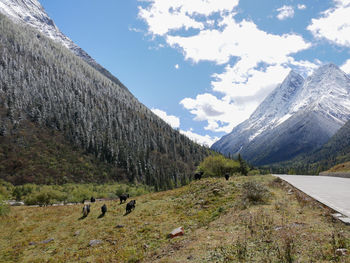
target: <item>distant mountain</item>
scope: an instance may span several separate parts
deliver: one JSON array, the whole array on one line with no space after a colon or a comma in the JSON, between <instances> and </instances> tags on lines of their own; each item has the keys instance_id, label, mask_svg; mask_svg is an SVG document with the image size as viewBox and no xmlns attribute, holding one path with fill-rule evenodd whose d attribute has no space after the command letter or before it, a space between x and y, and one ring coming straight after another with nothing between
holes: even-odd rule
<instances>
[{"instance_id":1,"label":"distant mountain","mask_svg":"<svg viewBox=\"0 0 350 263\"><path fill-rule=\"evenodd\" d=\"M322 167L328 168L336 164L341 163L346 161L350 161L350 120L345 125L338 130L330 139L330 140L319 149L309 155L304 157L307 162L312 163L318 162L322 164Z\"/></svg>"},{"instance_id":2,"label":"distant mountain","mask_svg":"<svg viewBox=\"0 0 350 263\"><path fill-rule=\"evenodd\" d=\"M55 140L57 131L72 147L79 149L73 154L71 149L66 157L58 156L65 162L82 151L122 171L119 175L110 176L102 173L110 170L110 166L100 171L102 175L94 178L97 169L89 169L95 171L80 177L79 172L70 174L62 180L63 173L70 173L69 168L62 169L62 174L43 173L48 178L37 178L35 172L39 168L27 165L33 165L27 153L26 159L14 165L10 164L11 169L0 169L0 177L17 183L34 182L44 182L57 183L71 181L90 181L99 182L101 177L116 179L124 178L132 182L140 182L153 185L158 189L170 188L188 182L196 166L210 151L206 148L198 145L172 128L141 103L122 85L96 70L61 44L53 41L24 23L15 24L0 13L0 28L1 32L0 47L0 136L14 138L6 141L8 146L0 148L1 157L0 161L9 159L5 155L10 153L9 148L14 147L20 151L24 146L28 154L28 143L39 139L25 139L15 135L20 133L27 134L29 138L35 133L28 123L33 123L38 127L45 127L45 134ZM8 9L14 8L13 4L19 4L23 9L17 12L20 14L30 14L37 19L36 7L40 7L36 0L27 0L9 1L1 0L2 5L9 3ZM53 146L48 148L43 165L50 164L50 169L54 169L55 161L46 158L57 158L49 152L58 150ZM34 152L31 158L42 158L44 153ZM82 159L78 161L88 166L95 162ZM54 23L43 16L48 25ZM40 151L40 147L33 147L36 151ZM90 170L81 168L81 172ZM74 167L71 163L67 167Z\"/></svg>"},{"instance_id":3,"label":"distant mountain","mask_svg":"<svg viewBox=\"0 0 350 263\"><path fill-rule=\"evenodd\" d=\"M234 128L232 132L215 143L211 148L226 154L240 154L255 165L264 165L289 160L303 153L310 152L322 146L350 119L350 78L334 64L328 64L321 67L305 80L299 75L292 71L280 86L275 89L260 105L248 120Z\"/></svg>"},{"instance_id":4,"label":"distant mountain","mask_svg":"<svg viewBox=\"0 0 350 263\"><path fill-rule=\"evenodd\" d=\"M305 153L298 156L290 160L284 162L273 164L266 168L272 169L273 172L278 173L286 173L292 170L295 174L318 174L322 171L326 171L327 170L335 165L350 161L350 120L345 125L338 130L323 146L311 152Z\"/></svg>"}]
</instances>

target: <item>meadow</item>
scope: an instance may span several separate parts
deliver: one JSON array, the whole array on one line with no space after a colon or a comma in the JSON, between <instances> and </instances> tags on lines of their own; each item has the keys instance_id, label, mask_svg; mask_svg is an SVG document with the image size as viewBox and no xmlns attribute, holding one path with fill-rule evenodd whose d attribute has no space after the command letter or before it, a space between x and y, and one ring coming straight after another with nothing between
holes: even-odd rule
<instances>
[{"instance_id":1,"label":"meadow","mask_svg":"<svg viewBox=\"0 0 350 263\"><path fill-rule=\"evenodd\" d=\"M243 176L231 177L228 182L223 178L204 178L177 189L146 194L129 198L136 200L136 208L129 214L125 214L125 204L120 204L118 199L91 203L91 212L86 218L82 218L82 204L61 206L29 207L25 206L11 207L10 214L0 217L0 262L350 262L349 253L342 254L343 249L350 250L350 227L334 220L331 216L331 211L272 176ZM181 226L185 228L185 235L171 239L167 236L173 229ZM106 215L102 218L100 207L105 203L108 209ZM93 245L89 244L91 240L99 240L99 244Z\"/></svg>"}]
</instances>

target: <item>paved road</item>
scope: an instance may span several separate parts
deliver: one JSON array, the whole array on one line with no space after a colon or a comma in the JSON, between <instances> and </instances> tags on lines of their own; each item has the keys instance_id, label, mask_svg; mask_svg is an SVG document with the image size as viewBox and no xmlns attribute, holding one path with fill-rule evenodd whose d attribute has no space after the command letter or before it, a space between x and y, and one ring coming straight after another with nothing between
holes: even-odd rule
<instances>
[{"instance_id":1,"label":"paved road","mask_svg":"<svg viewBox=\"0 0 350 263\"><path fill-rule=\"evenodd\" d=\"M350 178L346 178L323 176L312 176L290 175L279 175L275 174L274 176L277 176L286 181L298 189L322 203L340 213L350 218Z\"/></svg>"}]
</instances>

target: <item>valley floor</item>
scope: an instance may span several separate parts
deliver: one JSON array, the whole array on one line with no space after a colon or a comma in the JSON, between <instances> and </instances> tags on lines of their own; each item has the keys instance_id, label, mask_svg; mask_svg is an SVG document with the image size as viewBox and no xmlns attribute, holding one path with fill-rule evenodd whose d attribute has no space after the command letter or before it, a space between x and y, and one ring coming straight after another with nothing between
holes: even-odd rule
<instances>
[{"instance_id":1,"label":"valley floor","mask_svg":"<svg viewBox=\"0 0 350 263\"><path fill-rule=\"evenodd\" d=\"M125 216L125 205L115 201L105 201L108 211L104 217L99 216L102 202L93 203L91 213L85 218L81 218L82 205L50 207L12 207L10 215L0 218L0 262L350 262L350 227L337 222L330 216L331 212L302 194L290 189L279 180L269 176L253 176L251 177L231 177L228 182L221 178L211 178L193 182L184 187L169 191L154 193L136 197L136 208L129 214ZM247 197L247 193L244 189L244 182L255 182L268 189L270 193L264 202L255 203ZM185 235L169 239L167 235L175 228L184 226ZM89 245L90 240L100 240L101 244Z\"/></svg>"}]
</instances>

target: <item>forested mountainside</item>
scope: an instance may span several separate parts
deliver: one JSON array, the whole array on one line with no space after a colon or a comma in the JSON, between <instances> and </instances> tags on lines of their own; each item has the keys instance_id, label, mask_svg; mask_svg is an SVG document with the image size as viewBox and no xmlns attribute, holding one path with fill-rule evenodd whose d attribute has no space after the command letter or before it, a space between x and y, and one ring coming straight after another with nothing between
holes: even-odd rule
<instances>
[{"instance_id":1,"label":"forested mountainside","mask_svg":"<svg viewBox=\"0 0 350 263\"><path fill-rule=\"evenodd\" d=\"M125 171L109 163L101 161L92 154L87 153L79 147L72 145L69 141L65 139L62 132L52 129L44 127L30 121L25 120L16 125L15 130L10 122L7 127L6 136L0 136L0 178L15 185L19 185L24 183L49 184L62 184L70 182L79 183L86 183L97 182L101 183L124 180L128 177ZM1 130L2 134L6 131ZM6 111L1 113L6 114Z\"/></svg>"},{"instance_id":2,"label":"forested mountainside","mask_svg":"<svg viewBox=\"0 0 350 263\"><path fill-rule=\"evenodd\" d=\"M318 150L308 157L309 162L317 162L321 161L322 166L329 168L334 165L346 161L350 161L350 121L348 121L341 129L337 131L335 135L324 145Z\"/></svg>"},{"instance_id":3,"label":"forested mountainside","mask_svg":"<svg viewBox=\"0 0 350 263\"><path fill-rule=\"evenodd\" d=\"M186 180L190 177L196 166L210 152L207 148L200 146L174 130L137 100L129 91L113 82L64 47L56 43L29 27L15 24L0 13L0 26L1 30L0 47L0 106L5 115L1 120L0 128L2 136L7 136L18 132L19 125L28 120L40 126L59 131L74 145L93 155L98 159L124 170L128 180L141 182L161 188L166 188ZM2 178L8 178L12 174L0 174Z\"/></svg>"},{"instance_id":4,"label":"forested mountainside","mask_svg":"<svg viewBox=\"0 0 350 263\"><path fill-rule=\"evenodd\" d=\"M334 134L329 141L320 148L306 155L302 155L287 162L281 163L273 166L273 170L279 172L287 172L291 169L297 173L301 174L306 173L313 174L317 174L322 171L326 170L337 164L345 162L350 161L350 120L345 125Z\"/></svg>"}]
</instances>

